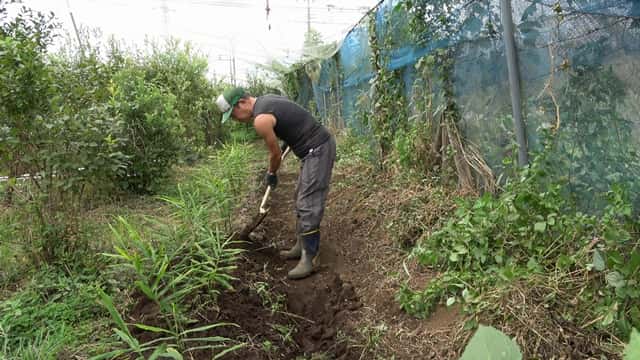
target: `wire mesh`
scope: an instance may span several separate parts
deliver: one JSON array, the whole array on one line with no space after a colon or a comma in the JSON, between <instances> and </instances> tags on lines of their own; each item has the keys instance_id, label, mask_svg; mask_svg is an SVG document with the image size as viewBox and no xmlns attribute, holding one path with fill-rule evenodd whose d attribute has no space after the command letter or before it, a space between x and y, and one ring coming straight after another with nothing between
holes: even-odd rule
<instances>
[{"instance_id":1,"label":"wire mesh","mask_svg":"<svg viewBox=\"0 0 640 360\"><path fill-rule=\"evenodd\" d=\"M605 192L614 184L622 184L628 188L638 204L640 165L640 1L620 0L512 0L518 61L522 86L522 102L530 152L540 151L543 132L558 131L550 159L554 174L568 181L576 201L586 208L599 206L593 195ZM505 50L502 35L499 0L384 0L375 9L375 16L363 20L348 33L337 52L329 58L317 62L314 76L300 79L304 104L313 98L318 114L325 122L344 125L362 134L369 133L367 118L370 109L371 81L375 76L372 61L370 19L375 21L376 40L383 50L384 66L390 70L400 70L405 97L412 100L414 92L427 84L414 69L420 59L441 49L448 49L453 59L452 78L455 102L460 111L460 127L467 141L476 145L496 175L506 172L505 159L514 158L514 137ZM408 101L410 114L415 112L413 101ZM422 13L416 14L416 4L421 5Z\"/></svg>"}]
</instances>

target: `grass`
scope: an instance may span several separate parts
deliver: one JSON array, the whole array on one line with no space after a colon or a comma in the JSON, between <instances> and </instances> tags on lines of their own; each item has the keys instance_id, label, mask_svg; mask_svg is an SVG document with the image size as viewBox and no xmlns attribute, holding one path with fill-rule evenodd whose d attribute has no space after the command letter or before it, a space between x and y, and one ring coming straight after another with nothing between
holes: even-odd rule
<instances>
[{"instance_id":1,"label":"grass","mask_svg":"<svg viewBox=\"0 0 640 360\"><path fill-rule=\"evenodd\" d=\"M421 318L429 316L437 304L460 303L469 317L466 327L471 330L481 322L492 323L518 336L526 356L544 358L571 350L580 355L597 354L608 357L616 355L632 328L640 324L639 312L634 301L640 294L636 287L640 265L638 219L632 215L632 208L623 188L613 187L606 195L609 205L596 215L585 214L566 196L565 184L548 178L543 157L538 157L519 177L511 180L498 195L485 194L475 199L460 199L455 210L437 230L425 229L409 259L440 274L427 283L414 286L404 283L397 295L398 304L406 311ZM565 329L571 336L559 335L558 328Z\"/></svg>"},{"instance_id":2,"label":"grass","mask_svg":"<svg viewBox=\"0 0 640 360\"><path fill-rule=\"evenodd\" d=\"M49 358L66 349L74 349L85 343L105 329L105 312L96 302L96 288L102 283L95 269L87 271L77 270L71 273L67 273L56 267L43 267L37 271L25 285L6 299L0 302L0 328L2 332L2 357L10 359L26 359L31 358L44 359Z\"/></svg>"},{"instance_id":3,"label":"grass","mask_svg":"<svg viewBox=\"0 0 640 360\"><path fill-rule=\"evenodd\" d=\"M132 305L134 285L142 294L149 295L160 303L160 293L165 289L165 316L181 326L147 327L145 331L168 335L161 330L170 331L174 341L153 348L169 353L174 349L185 349L209 345L219 355L226 350L234 350L234 344L210 337L217 324L189 326L191 305L188 300L190 292L201 286L217 290L230 280L227 275L233 260L233 252L224 239L230 228L229 216L253 171L247 160L256 153L251 145L228 145L195 166L176 168L172 179L161 188L162 195L120 199L112 203L104 202L82 215L80 236L91 239L90 248L69 258L67 262L46 266L30 264L20 241L0 242L0 359L47 359L81 357L104 354L112 350L122 350L123 338L109 329L114 323L114 310L119 314ZM17 208L0 208L0 238L5 239L18 239ZM126 266L136 255L142 265L137 272ZM99 295L100 289L117 305L110 309ZM103 256L104 251L116 253L115 260ZM123 331L116 320L115 330ZM123 252L114 251L115 243ZM207 301L215 301L215 296L209 296ZM182 258L182 262L170 262ZM204 299L198 295L192 299Z\"/></svg>"}]
</instances>

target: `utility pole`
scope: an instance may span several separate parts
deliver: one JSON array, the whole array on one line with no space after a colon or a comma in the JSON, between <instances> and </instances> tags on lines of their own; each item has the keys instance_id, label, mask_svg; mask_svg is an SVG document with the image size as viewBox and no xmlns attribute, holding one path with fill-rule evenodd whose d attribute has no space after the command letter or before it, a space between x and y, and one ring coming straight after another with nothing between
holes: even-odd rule
<instances>
[{"instance_id":1,"label":"utility pole","mask_svg":"<svg viewBox=\"0 0 640 360\"><path fill-rule=\"evenodd\" d=\"M235 55L234 57L233 53L231 57L225 57L221 55L219 55L218 60L223 61L229 61L229 71L231 84L235 86L236 85L235 70Z\"/></svg>"},{"instance_id":2,"label":"utility pole","mask_svg":"<svg viewBox=\"0 0 640 360\"><path fill-rule=\"evenodd\" d=\"M232 55L232 59L233 77L233 85L236 86L237 75L236 70L235 51Z\"/></svg>"},{"instance_id":3,"label":"utility pole","mask_svg":"<svg viewBox=\"0 0 640 360\"><path fill-rule=\"evenodd\" d=\"M269 3L269 0L266 0L266 5L265 9L266 13L266 20L268 24L268 29L270 32L271 28L271 24L269 22L269 14L271 10Z\"/></svg>"},{"instance_id":4,"label":"utility pole","mask_svg":"<svg viewBox=\"0 0 640 360\"><path fill-rule=\"evenodd\" d=\"M162 0L161 3L160 9L162 10L163 14L162 18L164 31L166 37L167 36L168 38L169 32L169 10L170 10L166 2L166 0Z\"/></svg>"},{"instance_id":5,"label":"utility pole","mask_svg":"<svg viewBox=\"0 0 640 360\"><path fill-rule=\"evenodd\" d=\"M235 42L233 41L231 42L232 56L232 62L233 70L234 78L233 76L234 82L234 86L237 86L237 81L238 81L236 69L236 63L235 46Z\"/></svg>"},{"instance_id":6,"label":"utility pole","mask_svg":"<svg viewBox=\"0 0 640 360\"><path fill-rule=\"evenodd\" d=\"M84 58L84 52L78 29L70 6L69 0L66 1L71 20L73 25L76 36L79 46L81 54Z\"/></svg>"},{"instance_id":7,"label":"utility pole","mask_svg":"<svg viewBox=\"0 0 640 360\"><path fill-rule=\"evenodd\" d=\"M160 0L161 4L159 7L154 6L152 9L160 9L162 12L162 22L164 33L165 38L168 38L170 33L169 31L170 23L170 17L169 13L171 12L175 12L175 10L172 10L168 5L166 0Z\"/></svg>"},{"instance_id":8,"label":"utility pole","mask_svg":"<svg viewBox=\"0 0 640 360\"><path fill-rule=\"evenodd\" d=\"M307 32L309 35L311 31L311 14L310 1L312 0L307 0L307 23L308 27Z\"/></svg>"}]
</instances>

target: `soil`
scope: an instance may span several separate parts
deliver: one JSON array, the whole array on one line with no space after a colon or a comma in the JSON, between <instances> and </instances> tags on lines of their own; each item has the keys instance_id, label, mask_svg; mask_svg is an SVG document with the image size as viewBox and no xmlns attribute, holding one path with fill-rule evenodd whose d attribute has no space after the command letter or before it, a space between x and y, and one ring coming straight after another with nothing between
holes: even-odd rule
<instances>
[{"instance_id":1,"label":"soil","mask_svg":"<svg viewBox=\"0 0 640 360\"><path fill-rule=\"evenodd\" d=\"M424 288L435 275L411 262L406 251L430 228L434 228L455 209L453 198L460 194L430 188L427 184L400 184L373 175L353 164L336 166L321 228L320 267L311 277L296 281L288 280L285 275L297 262L282 260L277 251L293 246L295 233L294 192L298 171L298 162L289 158L279 172L280 185L272 194L269 213L259 227L249 236L250 240L238 244L245 249L234 273L233 290L222 292L215 301L218 307L200 310L197 326L218 323L237 324L215 328L209 335L233 339L226 345L243 344L240 348L221 357L229 360L250 359L458 359L473 332L463 326L470 319L494 326L513 336L523 347L525 358L558 359L620 358L601 345L606 343L606 334L595 334L563 322L560 316L540 305L541 295L526 284L514 288L513 299L505 298L507 312L501 317L466 317L457 306L436 308L427 319L418 319L403 312L395 298L403 283L414 289ZM257 216L262 193L258 190L250 194L236 213L234 228L241 229ZM158 309L141 294L134 294L137 303L129 315L131 321L153 325ZM207 352L187 354L188 359L211 359L214 354ZM150 341L149 334L131 329L140 341Z\"/></svg>"},{"instance_id":2,"label":"soil","mask_svg":"<svg viewBox=\"0 0 640 360\"><path fill-rule=\"evenodd\" d=\"M279 173L279 183L269 202L270 212L258 228L250 234L250 240L240 244L245 250L234 273L233 290L221 293L217 299L217 308L198 312L200 325L222 322L236 324L217 328L210 336L222 336L233 340L230 345L244 343L242 347L222 357L228 359L457 359L467 338L462 329L465 320L457 308L438 308L429 319L416 319L403 312L394 297L409 273L409 283L424 284L433 276L406 262L407 254L400 243L415 241L414 229L408 228L404 234L389 236L388 219L401 213L396 204L411 199L411 192L403 189L393 192L364 177L357 167L336 165L321 227L320 265L316 272L306 279L294 281L286 278L287 273L297 262L280 259L278 251L292 246L295 238L294 191L300 163L290 158L283 165ZM249 195L235 217L234 228L241 229L257 215L262 193L259 189ZM159 310L141 294L132 296L138 301L129 314L130 321L154 325L154 316ZM191 359L211 359L213 354L206 352L189 354ZM131 329L137 337L145 337L144 332ZM147 342L153 338L138 338Z\"/></svg>"},{"instance_id":3,"label":"soil","mask_svg":"<svg viewBox=\"0 0 640 360\"><path fill-rule=\"evenodd\" d=\"M399 274L407 268L402 264L407 255L388 237L383 225L385 217L382 204L393 206L393 194L372 191L367 182L358 181L361 176L356 170L336 166L321 228L320 268L307 279L295 281L288 280L285 275L297 263L279 258L278 250L291 247L295 240L294 190L298 171L298 161L289 159L280 171L278 188L272 194L270 201L270 212L261 225L252 233L244 255L235 275L238 279L235 291L223 294L219 300L220 314L216 320L237 323L239 328L229 328L221 335L247 342L247 346L225 357L231 359L446 359L457 358L459 346L452 346L465 321L456 308L438 308L428 320L418 320L404 313L395 300L395 294L400 285ZM238 228L256 214L261 193L254 193L238 216ZM432 276L412 269L413 275L424 282ZM269 292L257 291L257 287L268 288Z\"/></svg>"}]
</instances>

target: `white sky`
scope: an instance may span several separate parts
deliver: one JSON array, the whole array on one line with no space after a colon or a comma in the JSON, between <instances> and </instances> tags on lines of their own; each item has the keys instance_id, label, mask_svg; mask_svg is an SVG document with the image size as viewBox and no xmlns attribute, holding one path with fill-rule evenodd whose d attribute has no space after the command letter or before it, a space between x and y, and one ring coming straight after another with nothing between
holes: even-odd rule
<instances>
[{"instance_id":1,"label":"white sky","mask_svg":"<svg viewBox=\"0 0 640 360\"><path fill-rule=\"evenodd\" d=\"M247 72L254 72L256 63L265 63L270 59L291 63L299 57L307 27L307 5L309 1L311 12L311 27L320 32L324 41L341 40L348 30L371 8L377 4L377 0L268 0L271 11L267 20L266 10L267 0L23 0L25 6L42 11L53 11L65 30L73 32L69 11L73 12L77 24L82 27L99 28L105 36L114 35L130 44L142 45L146 36L155 40L168 36L192 42L200 51L208 56L210 72L219 77L230 77L230 59L234 54L236 59L236 74L239 82L245 79Z\"/></svg>"}]
</instances>

